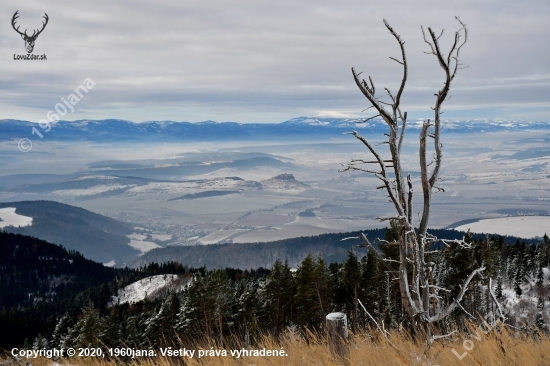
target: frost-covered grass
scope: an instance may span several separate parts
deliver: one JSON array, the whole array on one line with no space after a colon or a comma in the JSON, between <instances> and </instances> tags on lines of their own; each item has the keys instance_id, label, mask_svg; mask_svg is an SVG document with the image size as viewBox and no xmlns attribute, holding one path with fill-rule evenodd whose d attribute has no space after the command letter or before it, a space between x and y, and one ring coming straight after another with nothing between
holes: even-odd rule
<instances>
[{"instance_id":1,"label":"frost-covered grass","mask_svg":"<svg viewBox=\"0 0 550 366\"><path fill-rule=\"evenodd\" d=\"M550 364L550 338L543 336L537 339L516 333L508 327L500 326L486 334L480 331L477 324L472 324L471 332L455 334L451 337L438 340L427 347L425 342L413 339L404 332L391 331L388 337L389 341L373 330L368 334L352 335L349 342L347 360L343 360L330 352L325 335L317 336L311 335L307 341L294 334L289 334L278 340L265 336L257 345L248 347L233 340L231 345L220 345L216 340L205 338L196 340L192 344L188 343L173 346L172 349L186 349L195 351L193 358L179 356L163 357L158 349L155 357L137 357L124 362L114 359L73 357L69 359L63 359L60 363L69 365L112 366L123 364L132 365L170 366L176 364L184 364L189 366L220 365L228 366L246 365L265 366L269 365L310 366L360 365L365 366L425 366L522 365L544 366ZM284 356L261 357L257 356L231 357L230 350L240 350L244 348L251 350L271 350L284 351ZM207 354L212 350L225 351L228 356L203 356L199 360L197 356L200 349ZM52 360L43 358L30 360L34 366L52 365ZM453 349L462 359L456 356ZM470 349L465 349L464 344Z\"/></svg>"},{"instance_id":2,"label":"frost-covered grass","mask_svg":"<svg viewBox=\"0 0 550 366\"><path fill-rule=\"evenodd\" d=\"M515 236L524 238L541 237L546 233L550 233L550 216L519 216L515 217L506 217L489 219L485 219L456 227L455 229L461 231L466 231L469 229L475 233L485 233L505 235Z\"/></svg>"},{"instance_id":3,"label":"frost-covered grass","mask_svg":"<svg viewBox=\"0 0 550 366\"><path fill-rule=\"evenodd\" d=\"M15 227L21 227L28 226L32 225L33 218L17 214L16 213L16 208L10 207L0 208L0 219L3 221L0 221L0 229L11 225Z\"/></svg>"}]
</instances>

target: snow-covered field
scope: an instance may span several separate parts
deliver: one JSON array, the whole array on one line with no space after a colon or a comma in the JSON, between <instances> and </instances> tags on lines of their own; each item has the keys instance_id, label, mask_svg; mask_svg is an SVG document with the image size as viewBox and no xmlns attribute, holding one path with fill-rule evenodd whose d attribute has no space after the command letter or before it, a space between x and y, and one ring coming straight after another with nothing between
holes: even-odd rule
<instances>
[{"instance_id":1,"label":"snow-covered field","mask_svg":"<svg viewBox=\"0 0 550 366\"><path fill-rule=\"evenodd\" d=\"M244 232L248 231L244 229L231 229L227 230L219 230L211 233L199 239L200 244L214 244L219 242L232 236L236 236L243 232Z\"/></svg>"},{"instance_id":2,"label":"snow-covered field","mask_svg":"<svg viewBox=\"0 0 550 366\"><path fill-rule=\"evenodd\" d=\"M147 238L147 236L142 234L137 233L133 233L126 236L130 239L130 243L127 244L130 245L130 246L142 252L142 254L146 252L156 248L160 248L160 246L154 242L143 240Z\"/></svg>"},{"instance_id":3,"label":"snow-covered field","mask_svg":"<svg viewBox=\"0 0 550 366\"><path fill-rule=\"evenodd\" d=\"M206 179L202 179L183 182L152 182L142 186L137 186L128 190L129 193L137 194L150 193L185 193L194 192L198 192L203 189L214 189L218 188L221 189L241 187L244 181L240 180L229 179L225 177L221 178L216 178Z\"/></svg>"},{"instance_id":4,"label":"snow-covered field","mask_svg":"<svg viewBox=\"0 0 550 366\"><path fill-rule=\"evenodd\" d=\"M156 248L160 248L161 247L157 244L153 242L140 240L131 240L129 244L132 247L144 253L151 250Z\"/></svg>"},{"instance_id":5,"label":"snow-covered field","mask_svg":"<svg viewBox=\"0 0 550 366\"><path fill-rule=\"evenodd\" d=\"M80 189L57 190L51 192L52 195L65 196L86 196L95 195L111 191L131 188L137 185L118 185L114 184L112 185L98 185L93 187Z\"/></svg>"},{"instance_id":6,"label":"snow-covered field","mask_svg":"<svg viewBox=\"0 0 550 366\"><path fill-rule=\"evenodd\" d=\"M524 238L541 237L546 233L550 234L550 216L519 216L515 217L508 217L489 219L485 219L475 222L459 226L454 229L466 232L469 228L473 233L485 233L505 235L515 236Z\"/></svg>"},{"instance_id":7,"label":"snow-covered field","mask_svg":"<svg viewBox=\"0 0 550 366\"><path fill-rule=\"evenodd\" d=\"M133 240L136 240L141 241L147 238L147 236L142 234L132 233L134 234L131 234L127 235L127 237Z\"/></svg>"},{"instance_id":8,"label":"snow-covered field","mask_svg":"<svg viewBox=\"0 0 550 366\"><path fill-rule=\"evenodd\" d=\"M344 232L368 229L373 228L380 227L380 221L372 219L328 219L317 217L296 217L292 222L278 226L272 226L249 231L233 238L233 242L238 243L244 243L263 242L280 240L304 236L310 236L338 232Z\"/></svg>"},{"instance_id":9,"label":"snow-covered field","mask_svg":"<svg viewBox=\"0 0 550 366\"><path fill-rule=\"evenodd\" d=\"M153 240L165 241L170 240L172 239L172 235L162 234L151 234Z\"/></svg>"},{"instance_id":10,"label":"snow-covered field","mask_svg":"<svg viewBox=\"0 0 550 366\"><path fill-rule=\"evenodd\" d=\"M0 221L0 228L4 228L4 227L12 225L15 227L19 227L28 226L32 225L33 218L21 215L15 214L16 208L10 207L0 208L0 219L3 221Z\"/></svg>"}]
</instances>

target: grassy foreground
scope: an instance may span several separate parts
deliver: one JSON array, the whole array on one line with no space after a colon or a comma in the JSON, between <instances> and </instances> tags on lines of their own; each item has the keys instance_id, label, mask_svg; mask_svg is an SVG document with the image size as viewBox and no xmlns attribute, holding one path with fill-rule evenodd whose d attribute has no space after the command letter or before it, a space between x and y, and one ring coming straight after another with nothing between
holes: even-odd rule
<instances>
[{"instance_id":1,"label":"grassy foreground","mask_svg":"<svg viewBox=\"0 0 550 366\"><path fill-rule=\"evenodd\" d=\"M332 355L328 347L326 337L310 337L309 341L290 335L278 343L266 337L260 346L251 349L284 350L285 356L273 356L269 357L253 356L236 358L230 355L229 349L225 348L228 356L204 356L199 359L197 357L198 350L225 349L215 346L211 349L213 342L201 342L204 347L195 347L195 357L166 357L160 356L149 358L145 357L121 360L113 360L74 357L59 360L55 363L51 359L41 358L28 360L33 366L68 365L91 365L112 366L124 364L133 365L170 365L245 365L249 366L278 365L366 365L384 366L389 365L495 365L550 366L550 338L542 336L534 337L518 334L507 328L495 329L485 334L478 329L473 329L469 334L453 335L453 339L437 340L430 347L414 341L404 333L392 332L387 340L375 332L373 337L366 335L356 335L349 338L349 354L346 361ZM24 365L27 360L19 360L12 363L8 360L5 364Z\"/></svg>"}]
</instances>

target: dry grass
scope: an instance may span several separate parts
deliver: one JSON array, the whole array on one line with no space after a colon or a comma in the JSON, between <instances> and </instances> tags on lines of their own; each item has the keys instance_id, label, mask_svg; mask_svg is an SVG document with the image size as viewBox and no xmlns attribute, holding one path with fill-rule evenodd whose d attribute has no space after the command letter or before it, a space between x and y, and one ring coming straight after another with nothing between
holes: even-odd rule
<instances>
[{"instance_id":1,"label":"dry grass","mask_svg":"<svg viewBox=\"0 0 550 366\"><path fill-rule=\"evenodd\" d=\"M225 366L242 365L250 366L285 365L303 366L308 365L374 365L378 366L405 365L439 365L443 366L458 365L490 365L501 366L505 365L540 366L550 366L550 340L547 336L536 340L528 336L516 334L509 329L501 327L484 334L476 327L479 340L466 335L459 335L449 340L435 342L429 347L414 341L404 333L393 332L390 336L391 344L381 336L356 335L350 338L349 347L349 356L347 362L332 355L328 348L325 337L311 337L310 341L290 335L278 343L266 337L258 348L277 350L283 348L287 356L281 357L248 357L237 359L229 355L225 357L205 357L192 359L179 357L161 357L149 358L137 358L123 364L156 366L189 365L221 365ZM74 358L61 360L61 364L74 365L116 366L124 363L114 360ZM30 360L33 366L41 366L52 365L53 361L45 359ZM212 342L200 342L207 347L193 347L197 349L210 349ZM452 348L460 355L468 352L461 360L453 353ZM465 343L471 351L466 351L463 345L468 338L473 343ZM471 333L477 338L475 328Z\"/></svg>"}]
</instances>

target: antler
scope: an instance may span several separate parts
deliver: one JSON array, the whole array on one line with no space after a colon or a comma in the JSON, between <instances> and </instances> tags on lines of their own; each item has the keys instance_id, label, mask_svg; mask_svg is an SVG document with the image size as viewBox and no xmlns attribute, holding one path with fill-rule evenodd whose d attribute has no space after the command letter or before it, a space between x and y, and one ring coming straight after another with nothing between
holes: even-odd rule
<instances>
[{"instance_id":1,"label":"antler","mask_svg":"<svg viewBox=\"0 0 550 366\"><path fill-rule=\"evenodd\" d=\"M43 25L42 29L38 30L34 30L32 36L28 36L27 33L27 28L24 33L23 33L19 31L20 25L19 27L18 25L16 29L16 19L19 18L18 11L16 11L12 18L12 26L16 32L25 37L31 39L35 38L43 31L47 24L49 20L47 13L42 17L45 19L45 23L43 20Z\"/></svg>"},{"instance_id":2,"label":"antler","mask_svg":"<svg viewBox=\"0 0 550 366\"><path fill-rule=\"evenodd\" d=\"M37 30L34 31L32 36L29 38L35 38L43 31L46 26L48 22L49 18L46 12L45 15L42 17L45 18L45 22L43 22L42 21L43 25L42 29L37 32Z\"/></svg>"},{"instance_id":3,"label":"antler","mask_svg":"<svg viewBox=\"0 0 550 366\"><path fill-rule=\"evenodd\" d=\"M23 36L27 36L26 33L26 29L24 34L19 31L19 25L16 29L16 19L19 18L18 11L16 11L13 16L12 19L12 26L16 32Z\"/></svg>"}]
</instances>

